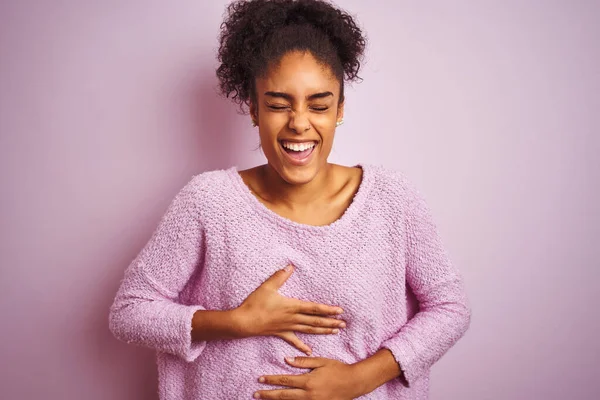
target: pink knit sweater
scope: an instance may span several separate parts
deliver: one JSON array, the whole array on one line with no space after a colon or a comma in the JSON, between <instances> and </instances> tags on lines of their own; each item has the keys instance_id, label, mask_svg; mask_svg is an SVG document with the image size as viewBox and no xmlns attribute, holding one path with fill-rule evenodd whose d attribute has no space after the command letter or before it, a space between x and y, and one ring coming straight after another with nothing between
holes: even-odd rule
<instances>
[{"instance_id":1,"label":"pink knit sweater","mask_svg":"<svg viewBox=\"0 0 600 400\"><path fill-rule=\"evenodd\" d=\"M235 169L203 173L193 178L175 198L149 242L128 268L110 312L110 327L115 336L127 342L151 347L158 352L160 400L250 399L255 391L273 387L258 383L258 377L267 374L297 374L307 372L287 365L283 357L305 355L275 336L195 343L191 341L191 319L196 310L223 310L237 307L256 288L275 271L291 263L297 268L280 291L281 295L343 307L347 327L336 335L297 335L313 349L313 355L351 363L367 358L382 348L390 349L404 372L408 386L398 379L387 383L360 399L427 399L430 367L463 335L469 324L470 316L461 276L448 259L425 202L402 174L371 166L363 166L363 180L353 201L342 217L330 225L318 227L295 223L269 210L253 196Z\"/></svg>"}]
</instances>

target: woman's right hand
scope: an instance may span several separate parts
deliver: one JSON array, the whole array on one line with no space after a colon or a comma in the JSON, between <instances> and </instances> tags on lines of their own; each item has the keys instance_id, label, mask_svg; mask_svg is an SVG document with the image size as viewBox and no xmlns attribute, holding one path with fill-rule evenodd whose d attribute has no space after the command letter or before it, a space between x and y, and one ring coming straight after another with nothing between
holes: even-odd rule
<instances>
[{"instance_id":1,"label":"woman's right hand","mask_svg":"<svg viewBox=\"0 0 600 400\"><path fill-rule=\"evenodd\" d=\"M337 334L340 328L345 328L345 322L329 316L342 314L343 310L339 307L332 306L289 298L280 295L278 291L291 275L294 267L290 265L285 268L276 272L247 297L244 301L235 311L242 326L243 336L275 336L279 337L306 354L311 355L311 349L296 336L295 332L299 332L311 334Z\"/></svg>"}]
</instances>

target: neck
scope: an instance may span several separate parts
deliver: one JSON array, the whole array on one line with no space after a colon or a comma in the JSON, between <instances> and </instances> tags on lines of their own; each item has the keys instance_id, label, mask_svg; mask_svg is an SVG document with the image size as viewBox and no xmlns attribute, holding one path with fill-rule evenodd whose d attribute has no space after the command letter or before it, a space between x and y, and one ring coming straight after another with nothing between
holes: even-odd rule
<instances>
[{"instance_id":1,"label":"neck","mask_svg":"<svg viewBox=\"0 0 600 400\"><path fill-rule=\"evenodd\" d=\"M263 193L267 194L268 200L272 203L280 203L292 208L299 206L304 206L319 199L323 198L327 188L331 186L330 183L333 178L332 175L333 169L331 164L327 163L324 167L320 169L315 178L306 184L294 185L290 184L281 178L281 176L268 164L264 165L260 172L263 183Z\"/></svg>"}]
</instances>

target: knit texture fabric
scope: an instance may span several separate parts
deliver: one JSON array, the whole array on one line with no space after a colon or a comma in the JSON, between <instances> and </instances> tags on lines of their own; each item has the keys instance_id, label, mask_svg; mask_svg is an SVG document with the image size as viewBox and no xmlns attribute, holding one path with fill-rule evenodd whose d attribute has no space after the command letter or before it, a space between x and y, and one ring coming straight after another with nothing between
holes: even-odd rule
<instances>
[{"instance_id":1,"label":"knit texture fabric","mask_svg":"<svg viewBox=\"0 0 600 400\"><path fill-rule=\"evenodd\" d=\"M191 336L192 315L198 310L227 310L239 306L248 295L277 270L291 263L296 270L279 291L285 296L342 307L347 326L336 335L297 335L313 349L313 355L353 363L366 358L383 348L390 349L403 371L407 382L396 379L359 398L375 400L428 399L429 368L465 333L470 321L470 313L460 273L449 260L424 199L403 174L378 167L362 165L363 179L353 201L341 218L326 226L303 225L285 218L268 209L251 193L235 168L198 174L175 197L148 244L128 267L110 313L110 327L115 336L124 341L150 347L157 351L159 375L159 395L161 400L250 399L255 391L277 387L258 383L260 375L306 373L286 364L284 357L305 355L276 336L192 343Z\"/></svg>"}]
</instances>

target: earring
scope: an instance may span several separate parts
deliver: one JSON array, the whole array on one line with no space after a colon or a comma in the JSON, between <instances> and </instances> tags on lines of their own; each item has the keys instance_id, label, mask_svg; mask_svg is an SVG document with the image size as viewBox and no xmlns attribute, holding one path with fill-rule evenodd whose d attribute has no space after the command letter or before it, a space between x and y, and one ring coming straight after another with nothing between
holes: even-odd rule
<instances>
[{"instance_id":1,"label":"earring","mask_svg":"<svg viewBox=\"0 0 600 400\"><path fill-rule=\"evenodd\" d=\"M257 124L253 118L252 120L252 126L255 127L257 126Z\"/></svg>"},{"instance_id":2,"label":"earring","mask_svg":"<svg viewBox=\"0 0 600 400\"><path fill-rule=\"evenodd\" d=\"M337 127L341 126L344 122L344 120L342 119L336 122L336 127Z\"/></svg>"}]
</instances>

